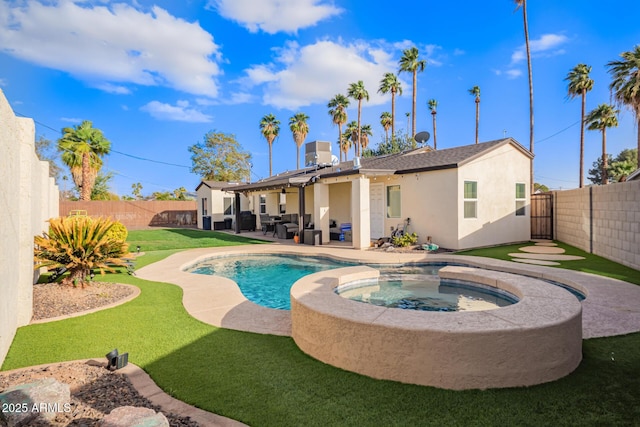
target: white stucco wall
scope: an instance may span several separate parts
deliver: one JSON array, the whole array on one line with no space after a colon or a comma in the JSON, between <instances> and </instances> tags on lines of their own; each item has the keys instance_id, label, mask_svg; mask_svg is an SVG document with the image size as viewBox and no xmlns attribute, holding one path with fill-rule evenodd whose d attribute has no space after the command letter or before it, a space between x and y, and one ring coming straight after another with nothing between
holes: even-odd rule
<instances>
[{"instance_id":1,"label":"white stucco wall","mask_svg":"<svg viewBox=\"0 0 640 427\"><path fill-rule=\"evenodd\" d=\"M224 197L232 198L232 203L235 203L235 193L231 192L223 191L219 189L213 189L205 185L201 185L196 191L197 201L197 228L203 229L203 199L207 198L205 203L207 212L207 216L211 216L213 230L213 222L218 221L222 221L226 218L233 218L235 221L235 215L224 215ZM245 196L241 194L240 199L241 211L258 209L257 204L253 202L253 198Z\"/></svg>"},{"instance_id":2,"label":"white stucco wall","mask_svg":"<svg viewBox=\"0 0 640 427\"><path fill-rule=\"evenodd\" d=\"M458 169L458 219L460 224L458 237L459 245L456 249L479 247L529 240L531 235L530 208L530 158L510 145L503 145ZM477 219L465 219L463 202L464 184L466 180L477 181L478 196L477 211ZM525 183L526 209L525 216L516 216L516 183Z\"/></svg>"},{"instance_id":3,"label":"white stucco wall","mask_svg":"<svg viewBox=\"0 0 640 427\"><path fill-rule=\"evenodd\" d=\"M48 163L39 160L35 153L35 127L32 119L16 117L2 91L0 90L0 252L0 271L3 275L3 282L0 288L0 365L4 359L18 327L28 324L32 315L32 287L34 279L33 262L33 238L46 229L46 222L49 218L58 216L58 189L53 180L48 175Z\"/></svg>"}]
</instances>

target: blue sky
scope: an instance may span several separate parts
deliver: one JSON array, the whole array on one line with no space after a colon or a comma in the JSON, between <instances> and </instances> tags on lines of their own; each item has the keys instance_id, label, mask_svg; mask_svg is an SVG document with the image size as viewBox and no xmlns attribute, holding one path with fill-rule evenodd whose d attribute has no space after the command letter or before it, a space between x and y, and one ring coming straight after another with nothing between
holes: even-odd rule
<instances>
[{"instance_id":1,"label":"blue sky","mask_svg":"<svg viewBox=\"0 0 640 427\"><path fill-rule=\"evenodd\" d=\"M132 183L141 182L144 194L178 188L195 189L201 178L189 172L191 161L187 147L202 141L208 130L234 134L245 150L252 152L252 181L268 176L268 147L258 128L261 117L272 112L283 123L280 135L274 144L274 173L296 168L295 147L287 120L299 110L310 116L308 140L332 141L337 155L337 129L331 122L325 104L338 93L345 94L349 83L363 80L371 100L363 105L362 122L373 125L372 146L385 137L378 120L381 112L390 110L390 97L376 93L384 72L396 72L403 48L417 46L428 67L418 75L418 130L432 131L431 117L426 105L428 99L438 99L437 131L439 149L474 143L475 103L468 90L476 84L481 88L480 141L510 136L529 147L528 87L521 11L515 11L514 1L460 2L320 0L235 0L128 2L55 0L3 1L0 5L0 86L15 112L36 120L36 134L55 141L61 135L56 130L90 119L112 143L112 153L105 160L105 170L115 173L111 188L120 195L130 194ZM591 65L595 87L587 96L587 110L609 101L609 77L605 64L640 43L640 26L625 24L625 17L640 16L640 2L612 0L605 5L596 2L540 0L528 4L535 96L535 180L555 189L578 187L580 100L567 100L565 76L578 62ZM608 131L608 152L614 154L637 145L633 113L622 110L619 127ZM407 130L406 113L411 111L411 75L403 73L403 95L397 98L397 130ZM585 169L601 154L601 134L589 130L586 135ZM351 102L349 120L357 119L357 102Z\"/></svg>"}]
</instances>

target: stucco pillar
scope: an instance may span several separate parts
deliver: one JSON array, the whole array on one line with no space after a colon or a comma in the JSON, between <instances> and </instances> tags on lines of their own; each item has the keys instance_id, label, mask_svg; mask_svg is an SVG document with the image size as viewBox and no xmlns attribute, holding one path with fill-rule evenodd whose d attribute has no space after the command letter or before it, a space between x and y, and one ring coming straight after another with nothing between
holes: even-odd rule
<instances>
[{"instance_id":1,"label":"stucco pillar","mask_svg":"<svg viewBox=\"0 0 640 427\"><path fill-rule=\"evenodd\" d=\"M351 182L351 201L352 223L352 241L354 248L359 249L369 248L370 244L370 205L369 180L362 176L360 176Z\"/></svg>"},{"instance_id":2,"label":"stucco pillar","mask_svg":"<svg viewBox=\"0 0 640 427\"><path fill-rule=\"evenodd\" d=\"M329 219L330 215L329 198L329 184L316 183L313 185L314 195L314 211L313 215L314 229L322 231L322 243L326 244L330 243L330 232Z\"/></svg>"},{"instance_id":3,"label":"stucco pillar","mask_svg":"<svg viewBox=\"0 0 640 427\"><path fill-rule=\"evenodd\" d=\"M15 266L18 270L17 317L18 326L26 325L31 321L33 305L33 264L34 234L33 219L34 215L32 201L32 192L34 181L40 184L39 176L34 176L34 162L40 163L34 151L35 139L35 126L33 120L24 118L16 118L19 135L18 139L20 164L19 171L19 188L18 205L19 209L18 228L19 232L18 247L18 257L19 263ZM39 234L41 230L36 232Z\"/></svg>"}]
</instances>

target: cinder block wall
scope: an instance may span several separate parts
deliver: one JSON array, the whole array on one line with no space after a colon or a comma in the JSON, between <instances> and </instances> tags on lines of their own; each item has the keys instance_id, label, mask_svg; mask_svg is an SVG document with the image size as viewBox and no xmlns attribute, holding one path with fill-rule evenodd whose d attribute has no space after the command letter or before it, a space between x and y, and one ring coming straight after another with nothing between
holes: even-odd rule
<instances>
[{"instance_id":1,"label":"cinder block wall","mask_svg":"<svg viewBox=\"0 0 640 427\"><path fill-rule=\"evenodd\" d=\"M559 192L555 192L555 227L557 239L587 251L614 261L636 269L640 269L640 181L631 181L603 186L596 186Z\"/></svg>"},{"instance_id":2,"label":"cinder block wall","mask_svg":"<svg viewBox=\"0 0 640 427\"><path fill-rule=\"evenodd\" d=\"M2 91L0 89L0 271L2 278L0 285L0 365L2 364L18 327L28 324L32 316L32 292L34 280L33 259L33 246L34 236L42 233L46 228L48 219L58 215L58 189L53 179L48 176L49 168L47 162L40 161L35 154L35 127L32 119L16 117Z\"/></svg>"}]
</instances>

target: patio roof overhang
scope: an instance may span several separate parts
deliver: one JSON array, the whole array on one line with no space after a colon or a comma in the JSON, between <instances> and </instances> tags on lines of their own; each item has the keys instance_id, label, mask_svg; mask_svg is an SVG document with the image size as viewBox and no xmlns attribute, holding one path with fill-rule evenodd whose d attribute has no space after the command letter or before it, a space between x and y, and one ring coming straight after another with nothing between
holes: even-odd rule
<instances>
[{"instance_id":1,"label":"patio roof overhang","mask_svg":"<svg viewBox=\"0 0 640 427\"><path fill-rule=\"evenodd\" d=\"M283 178L270 180L263 182L258 182L251 184L241 185L228 189L228 191L232 191L236 193L248 193L262 191L280 190L284 188L297 187L304 187L317 179L317 175L308 175L304 176L284 177Z\"/></svg>"}]
</instances>

